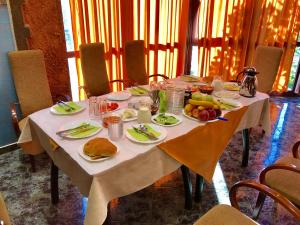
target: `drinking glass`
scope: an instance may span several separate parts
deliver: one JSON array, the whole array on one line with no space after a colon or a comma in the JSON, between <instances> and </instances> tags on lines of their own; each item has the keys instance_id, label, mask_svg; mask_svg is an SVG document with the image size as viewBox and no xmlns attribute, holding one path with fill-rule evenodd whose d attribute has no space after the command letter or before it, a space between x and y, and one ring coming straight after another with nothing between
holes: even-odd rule
<instances>
[{"instance_id":1,"label":"drinking glass","mask_svg":"<svg viewBox=\"0 0 300 225\"><path fill-rule=\"evenodd\" d=\"M107 120L108 126L108 134L109 138L113 141L116 141L122 138L123 134L123 123L121 117L117 116L113 116L108 122Z\"/></svg>"},{"instance_id":2,"label":"drinking glass","mask_svg":"<svg viewBox=\"0 0 300 225\"><path fill-rule=\"evenodd\" d=\"M167 87L166 93L167 97L167 112L169 112L175 114L180 114L184 106L184 102L185 90L184 88L176 87Z\"/></svg>"},{"instance_id":3,"label":"drinking glass","mask_svg":"<svg viewBox=\"0 0 300 225\"><path fill-rule=\"evenodd\" d=\"M89 115L90 119L95 120L100 119L99 105L98 98L94 96L91 96L89 99Z\"/></svg>"}]
</instances>

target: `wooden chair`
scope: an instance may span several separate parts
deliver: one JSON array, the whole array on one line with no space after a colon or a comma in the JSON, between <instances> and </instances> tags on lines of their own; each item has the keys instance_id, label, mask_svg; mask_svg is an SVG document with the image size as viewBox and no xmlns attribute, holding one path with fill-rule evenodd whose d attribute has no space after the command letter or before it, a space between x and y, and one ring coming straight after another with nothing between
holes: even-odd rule
<instances>
[{"instance_id":1,"label":"wooden chair","mask_svg":"<svg viewBox=\"0 0 300 225\"><path fill-rule=\"evenodd\" d=\"M0 192L0 224L2 224L1 220L2 221L4 221L2 222L6 225L11 225L11 223L7 209L3 198Z\"/></svg>"},{"instance_id":2,"label":"wooden chair","mask_svg":"<svg viewBox=\"0 0 300 225\"><path fill-rule=\"evenodd\" d=\"M297 206L300 206L300 163L299 152L300 140L294 144L292 149L293 157L286 156L279 159L275 164L268 167L263 170L260 174L259 179L261 183L277 191L286 197ZM254 212L254 218L257 218L263 206L266 196L262 193L260 193L257 200L256 206Z\"/></svg>"},{"instance_id":3,"label":"wooden chair","mask_svg":"<svg viewBox=\"0 0 300 225\"><path fill-rule=\"evenodd\" d=\"M273 84L275 80L278 70L280 64L281 58L283 51L282 49L277 47L263 46L258 46L255 51L254 66L259 73L257 76L258 82L258 91L266 93L269 93L272 89Z\"/></svg>"},{"instance_id":4,"label":"wooden chair","mask_svg":"<svg viewBox=\"0 0 300 225\"><path fill-rule=\"evenodd\" d=\"M151 77L161 77L165 79L169 79L166 75L158 74L148 76L146 72L145 62L144 41L142 40L133 40L135 41L130 41L125 43L125 63L127 75L129 80L136 84L140 85L144 85L148 84L150 76Z\"/></svg>"},{"instance_id":5,"label":"wooden chair","mask_svg":"<svg viewBox=\"0 0 300 225\"><path fill-rule=\"evenodd\" d=\"M288 199L281 195L276 191L262 184L260 184L254 181L242 181L235 184L231 189L229 194L231 203L232 206L224 205L219 205L214 207L210 210L197 221L193 225L206 225L210 224L219 225L257 225L258 223L253 220L239 211L239 206L237 200L237 195L238 189L242 187L246 187L254 189L270 197L287 209L295 218L300 219L300 210L291 202Z\"/></svg>"},{"instance_id":6,"label":"wooden chair","mask_svg":"<svg viewBox=\"0 0 300 225\"><path fill-rule=\"evenodd\" d=\"M105 58L105 51L103 43L92 43L88 44L80 44L80 54L83 77L85 85L80 87L84 89L87 97L94 96L98 96L106 94L111 91L111 84L115 82L121 82L126 86L130 86L129 81L117 80L109 81L106 67Z\"/></svg>"},{"instance_id":7,"label":"wooden chair","mask_svg":"<svg viewBox=\"0 0 300 225\"><path fill-rule=\"evenodd\" d=\"M17 136L19 136L26 123L27 117L30 114L53 105L53 103L48 82L47 77L43 54L41 50L27 50L23 51L13 51L8 53L8 56L11 67L14 82L19 102L20 103L11 103L11 112L12 120ZM33 171L35 171L34 155L36 155L44 151L40 146L32 142L19 145L25 153L30 155L30 159ZM23 118L21 119L17 118L16 104L19 104L22 112Z\"/></svg>"}]
</instances>

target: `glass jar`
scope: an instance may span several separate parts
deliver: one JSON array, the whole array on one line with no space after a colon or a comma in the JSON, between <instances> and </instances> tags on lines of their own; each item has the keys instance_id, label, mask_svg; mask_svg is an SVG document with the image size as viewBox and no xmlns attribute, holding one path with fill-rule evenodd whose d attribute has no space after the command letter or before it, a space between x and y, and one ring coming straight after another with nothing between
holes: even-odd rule
<instances>
[{"instance_id":1,"label":"glass jar","mask_svg":"<svg viewBox=\"0 0 300 225\"><path fill-rule=\"evenodd\" d=\"M220 76L214 76L214 78L212 82L212 86L214 89L214 91L219 91L223 90L224 86L223 82Z\"/></svg>"},{"instance_id":2,"label":"glass jar","mask_svg":"<svg viewBox=\"0 0 300 225\"><path fill-rule=\"evenodd\" d=\"M137 122L140 123L150 123L151 121L151 115L150 104L149 104L145 102L141 102L139 108L137 118Z\"/></svg>"}]
</instances>

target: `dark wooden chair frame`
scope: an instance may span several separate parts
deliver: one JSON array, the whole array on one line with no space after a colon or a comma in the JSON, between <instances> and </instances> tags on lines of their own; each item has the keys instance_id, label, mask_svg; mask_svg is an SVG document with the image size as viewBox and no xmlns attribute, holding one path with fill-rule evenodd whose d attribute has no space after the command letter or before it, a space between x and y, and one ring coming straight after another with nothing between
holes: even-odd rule
<instances>
[{"instance_id":1,"label":"dark wooden chair frame","mask_svg":"<svg viewBox=\"0 0 300 225\"><path fill-rule=\"evenodd\" d=\"M239 210L240 210L237 199L237 195L238 189L242 187L246 187L254 189L258 191L259 191L259 195L262 194L271 197L274 201L279 203L296 218L300 221L300 209L285 197L275 190L274 190L263 184L258 183L255 181L249 180L245 180L247 181L242 181L235 184L234 184L230 190L229 195L231 203L232 206ZM254 208L254 212L253 215L256 213Z\"/></svg>"},{"instance_id":2,"label":"dark wooden chair frame","mask_svg":"<svg viewBox=\"0 0 300 225\"><path fill-rule=\"evenodd\" d=\"M278 170L283 170L295 172L300 174L300 169L295 166L296 165L285 163L276 163L262 170L259 176L259 180L261 184L267 185L266 182L266 174L271 171ZM263 207L263 206L266 196L264 193L259 193L256 203L256 205L253 214L253 218L257 219ZM294 144L292 149L293 157L300 160L299 157L299 151L300 141L299 141ZM299 205L296 206L300 207Z\"/></svg>"}]
</instances>

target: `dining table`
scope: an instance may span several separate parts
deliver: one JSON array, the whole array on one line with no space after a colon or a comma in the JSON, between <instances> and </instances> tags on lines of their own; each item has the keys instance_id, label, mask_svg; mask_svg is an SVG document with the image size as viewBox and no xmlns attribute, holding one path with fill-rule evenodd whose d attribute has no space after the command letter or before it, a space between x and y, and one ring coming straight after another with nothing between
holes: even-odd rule
<instances>
[{"instance_id":1,"label":"dining table","mask_svg":"<svg viewBox=\"0 0 300 225\"><path fill-rule=\"evenodd\" d=\"M59 115L53 114L49 108L43 109L28 116L28 119L22 131L18 143L24 143L31 141L37 142L46 152L50 157L52 161L51 170L51 185L52 203L58 202L58 185L57 181L58 177L58 169L70 177L73 184L79 188L81 194L88 197L88 202L86 214L84 221L84 225L99 225L104 223L107 215L107 207L110 201L116 198L128 195L151 185L164 176L173 172L181 167L182 172L187 176L189 168L184 165L159 147L160 143L144 144L131 141L125 135L120 139L116 141L110 141L117 147L118 151L115 156L99 162L91 162L86 160L78 153L86 142L96 137L109 138L107 129L105 128L95 135L91 137L79 139L68 139L60 137L55 133L66 124L76 121L89 120L89 111L88 100L75 103L85 108L84 110L78 113L70 115ZM258 92L254 98L239 97L238 101L247 108L234 132L242 131L244 140L244 147L241 151L243 156L243 166L247 165L249 153L249 129L260 125L267 135L271 132L269 105L269 95ZM167 143L190 132L192 130L200 126L206 126L206 123L196 121L179 114L182 121L179 125L165 128L167 132L167 136L162 142ZM192 84L177 78L168 80L168 82L176 86L185 87ZM118 102L120 109L128 107L128 101L140 98L140 96L132 96L127 100ZM137 120L124 123L124 130L136 124ZM189 179L185 177L185 185L188 185ZM191 193L191 190L185 193Z\"/></svg>"}]
</instances>

